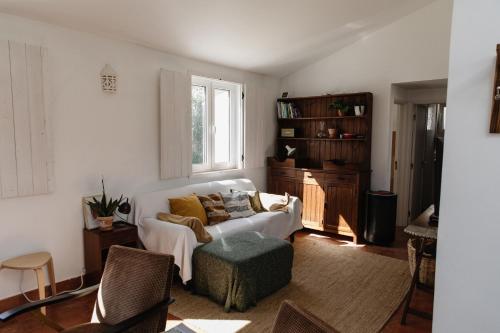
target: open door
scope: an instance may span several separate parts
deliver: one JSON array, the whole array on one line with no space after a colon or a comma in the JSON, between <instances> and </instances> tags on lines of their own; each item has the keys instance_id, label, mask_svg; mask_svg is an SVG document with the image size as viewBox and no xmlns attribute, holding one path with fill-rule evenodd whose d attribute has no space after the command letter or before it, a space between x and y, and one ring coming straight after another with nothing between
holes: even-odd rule
<instances>
[{"instance_id":1,"label":"open door","mask_svg":"<svg viewBox=\"0 0 500 333\"><path fill-rule=\"evenodd\" d=\"M415 106L410 102L405 104L397 104L393 116L393 127L392 142L393 140L392 157L393 162L391 179L393 180L392 189L398 196L397 213L397 225L401 226L405 226L409 223L411 216L412 188L413 178L415 122L415 117L416 113Z\"/></svg>"}]
</instances>

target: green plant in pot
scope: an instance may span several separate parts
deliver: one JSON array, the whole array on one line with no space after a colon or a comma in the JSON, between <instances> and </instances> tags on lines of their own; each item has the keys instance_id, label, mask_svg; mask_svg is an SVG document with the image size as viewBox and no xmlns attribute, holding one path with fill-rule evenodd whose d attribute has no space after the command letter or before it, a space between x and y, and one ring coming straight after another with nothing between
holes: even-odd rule
<instances>
[{"instance_id":1,"label":"green plant in pot","mask_svg":"<svg viewBox=\"0 0 500 333\"><path fill-rule=\"evenodd\" d=\"M108 201L105 191L104 182L102 179L102 197L99 199L93 197L92 200L87 203L88 204L93 215L99 223L99 228L102 230L111 230L113 227L114 214L116 210L124 200L123 195L118 199L116 200L110 197Z\"/></svg>"},{"instance_id":2,"label":"green plant in pot","mask_svg":"<svg viewBox=\"0 0 500 333\"><path fill-rule=\"evenodd\" d=\"M336 101L331 104L330 103L330 108L336 111L338 117L339 116L344 116L347 114L348 110L348 105L342 101L341 100L337 100L339 101Z\"/></svg>"}]
</instances>

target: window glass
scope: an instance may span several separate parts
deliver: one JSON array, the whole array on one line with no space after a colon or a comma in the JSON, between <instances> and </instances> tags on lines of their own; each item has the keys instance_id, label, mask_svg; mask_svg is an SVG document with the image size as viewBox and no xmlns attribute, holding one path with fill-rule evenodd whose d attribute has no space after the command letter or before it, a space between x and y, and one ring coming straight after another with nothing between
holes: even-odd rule
<instances>
[{"instance_id":1,"label":"window glass","mask_svg":"<svg viewBox=\"0 0 500 333\"><path fill-rule=\"evenodd\" d=\"M214 163L230 163L230 143L231 139L230 130L230 90L214 89Z\"/></svg>"},{"instance_id":2,"label":"window glass","mask_svg":"<svg viewBox=\"0 0 500 333\"><path fill-rule=\"evenodd\" d=\"M205 164L207 159L206 152L207 123L207 94L206 87L194 85L192 87L192 164Z\"/></svg>"}]
</instances>

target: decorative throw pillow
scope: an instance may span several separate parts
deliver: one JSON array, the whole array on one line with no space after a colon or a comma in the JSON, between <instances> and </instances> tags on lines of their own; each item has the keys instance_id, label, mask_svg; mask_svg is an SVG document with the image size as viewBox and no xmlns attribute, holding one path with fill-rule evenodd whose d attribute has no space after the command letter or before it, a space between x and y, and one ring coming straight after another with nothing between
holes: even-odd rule
<instances>
[{"instance_id":1,"label":"decorative throw pillow","mask_svg":"<svg viewBox=\"0 0 500 333\"><path fill-rule=\"evenodd\" d=\"M239 192L244 192L248 194L250 203L253 210L257 213L268 211L263 207L260 197L260 195L259 191L242 191L234 190L230 189L232 193Z\"/></svg>"},{"instance_id":2,"label":"decorative throw pillow","mask_svg":"<svg viewBox=\"0 0 500 333\"><path fill-rule=\"evenodd\" d=\"M202 195L197 196L205 210L207 217L209 225L214 225L223 222L227 220L231 217L229 213L225 210L224 203L223 199L220 193L214 193L216 194Z\"/></svg>"},{"instance_id":3,"label":"decorative throw pillow","mask_svg":"<svg viewBox=\"0 0 500 333\"><path fill-rule=\"evenodd\" d=\"M203 207L200 201L196 195L194 194L185 197L169 198L170 208L170 212L175 215L190 217L196 217L200 219L203 225L207 225L207 216Z\"/></svg>"},{"instance_id":4,"label":"decorative throw pillow","mask_svg":"<svg viewBox=\"0 0 500 333\"><path fill-rule=\"evenodd\" d=\"M185 217L177 215L165 213L158 213L156 217L160 220L172 223L186 226L192 229L196 237L198 242L205 243L212 241L212 237L205 229L202 223L199 218L193 217Z\"/></svg>"},{"instance_id":5,"label":"decorative throw pillow","mask_svg":"<svg viewBox=\"0 0 500 333\"><path fill-rule=\"evenodd\" d=\"M256 214L252 208L250 203L249 196L246 192L234 192L232 193L227 193L221 194L224 202L225 209L230 215L232 219L248 217Z\"/></svg>"}]
</instances>

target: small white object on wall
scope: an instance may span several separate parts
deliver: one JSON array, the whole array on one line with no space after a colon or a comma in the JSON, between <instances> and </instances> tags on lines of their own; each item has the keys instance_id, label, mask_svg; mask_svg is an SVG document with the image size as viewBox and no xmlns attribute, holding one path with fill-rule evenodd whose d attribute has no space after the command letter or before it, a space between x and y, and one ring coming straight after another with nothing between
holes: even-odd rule
<instances>
[{"instance_id":1,"label":"small white object on wall","mask_svg":"<svg viewBox=\"0 0 500 333\"><path fill-rule=\"evenodd\" d=\"M100 78L101 86L103 91L109 93L115 93L117 88L117 74L115 70L108 64L106 64L103 68L100 73Z\"/></svg>"}]
</instances>

